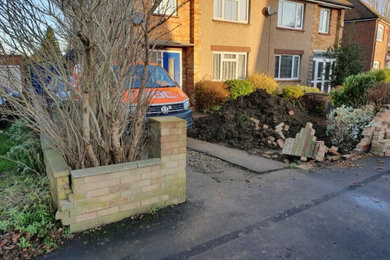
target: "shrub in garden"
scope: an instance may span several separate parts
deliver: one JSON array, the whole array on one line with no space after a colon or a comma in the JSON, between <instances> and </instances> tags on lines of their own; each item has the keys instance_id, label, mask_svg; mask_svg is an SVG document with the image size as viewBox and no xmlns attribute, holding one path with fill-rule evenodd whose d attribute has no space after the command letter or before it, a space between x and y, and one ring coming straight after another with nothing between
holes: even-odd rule
<instances>
[{"instance_id":1,"label":"shrub in garden","mask_svg":"<svg viewBox=\"0 0 390 260\"><path fill-rule=\"evenodd\" d=\"M270 94L273 94L278 88L278 83L270 76L264 73L260 74L256 73L247 78L247 81L253 86L254 90L261 89L265 91Z\"/></svg>"},{"instance_id":2,"label":"shrub in garden","mask_svg":"<svg viewBox=\"0 0 390 260\"><path fill-rule=\"evenodd\" d=\"M254 90L253 86L246 80L229 80L225 82L228 86L230 91L230 98L234 100L241 96L247 95L252 93Z\"/></svg>"},{"instance_id":3,"label":"shrub in garden","mask_svg":"<svg viewBox=\"0 0 390 260\"><path fill-rule=\"evenodd\" d=\"M204 80L196 83L195 89L196 106L198 110L202 111L206 109L211 109L214 107L219 106L223 103L229 98L230 94L228 90L228 86L224 82L220 82L210 81Z\"/></svg>"},{"instance_id":4,"label":"shrub in garden","mask_svg":"<svg viewBox=\"0 0 390 260\"><path fill-rule=\"evenodd\" d=\"M327 133L330 137L332 144L338 147L340 152L347 153L353 149L359 142L361 138L361 134L364 129L372 120L375 114L375 110L373 106L369 105L362 108L355 109L351 107L342 106L332 111L328 116L328 120Z\"/></svg>"},{"instance_id":5,"label":"shrub in garden","mask_svg":"<svg viewBox=\"0 0 390 260\"><path fill-rule=\"evenodd\" d=\"M390 82L382 82L377 84L373 87L367 91L367 102L370 104L377 106L385 105L386 104L390 104Z\"/></svg>"},{"instance_id":6,"label":"shrub in garden","mask_svg":"<svg viewBox=\"0 0 390 260\"><path fill-rule=\"evenodd\" d=\"M11 127L4 130L4 133L0 133L0 210L0 259L29 259L50 251L57 247L63 239L65 232L69 235L69 229L63 229L58 221L54 218L55 211L50 194L48 184L48 179L45 175L42 160L39 138L32 130L25 126L23 120L17 120ZM41 169L42 171L36 172Z\"/></svg>"},{"instance_id":7,"label":"shrub in garden","mask_svg":"<svg viewBox=\"0 0 390 260\"><path fill-rule=\"evenodd\" d=\"M373 70L371 71L348 77L343 84L342 89L334 90L330 93L330 97L332 102L335 107L339 107L343 105L352 107L356 108L366 104L367 102L366 92L376 84L379 82L384 81L386 77L384 70Z\"/></svg>"},{"instance_id":8,"label":"shrub in garden","mask_svg":"<svg viewBox=\"0 0 390 260\"><path fill-rule=\"evenodd\" d=\"M299 85L289 86L287 86L283 88L282 93L283 97L289 99L298 99L307 93L319 93L321 92L318 88L305 86L301 85L297 84Z\"/></svg>"},{"instance_id":9,"label":"shrub in garden","mask_svg":"<svg viewBox=\"0 0 390 260\"><path fill-rule=\"evenodd\" d=\"M44 167L43 156L41 148L41 144L39 138L35 135L33 131L26 126L27 123L23 120L20 119L12 124L9 130L9 139L16 144L7 152L6 157L14 162L25 171L31 171L40 174L45 172Z\"/></svg>"},{"instance_id":10,"label":"shrub in garden","mask_svg":"<svg viewBox=\"0 0 390 260\"><path fill-rule=\"evenodd\" d=\"M337 60L332 64L332 68L331 81L333 86L341 85L348 76L355 75L363 72L364 68L365 61L364 54L362 50L358 44L351 39L343 39L343 41L337 42L330 48L327 50L326 57Z\"/></svg>"}]
</instances>

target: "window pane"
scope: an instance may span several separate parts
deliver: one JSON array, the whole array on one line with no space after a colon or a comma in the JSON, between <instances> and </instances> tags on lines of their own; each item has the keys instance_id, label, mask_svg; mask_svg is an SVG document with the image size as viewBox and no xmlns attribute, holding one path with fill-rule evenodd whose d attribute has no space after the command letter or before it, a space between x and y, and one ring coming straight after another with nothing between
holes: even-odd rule
<instances>
[{"instance_id":1,"label":"window pane","mask_svg":"<svg viewBox=\"0 0 390 260\"><path fill-rule=\"evenodd\" d=\"M281 26L282 24L283 8L283 2L279 1L278 8L278 13L277 11L278 17L278 25Z\"/></svg>"},{"instance_id":2,"label":"window pane","mask_svg":"<svg viewBox=\"0 0 390 260\"><path fill-rule=\"evenodd\" d=\"M221 54L213 54L213 80L220 80L221 78L220 72L221 60Z\"/></svg>"},{"instance_id":3,"label":"window pane","mask_svg":"<svg viewBox=\"0 0 390 260\"><path fill-rule=\"evenodd\" d=\"M323 32L324 28L323 26L324 20L324 10L321 10L320 15L319 30L319 32Z\"/></svg>"},{"instance_id":4,"label":"window pane","mask_svg":"<svg viewBox=\"0 0 390 260\"><path fill-rule=\"evenodd\" d=\"M236 59L236 54L224 54L224 59Z\"/></svg>"},{"instance_id":5,"label":"window pane","mask_svg":"<svg viewBox=\"0 0 390 260\"><path fill-rule=\"evenodd\" d=\"M331 62L326 62L325 69L325 73L324 78L325 80L329 80L330 78L330 72L331 66Z\"/></svg>"},{"instance_id":6,"label":"window pane","mask_svg":"<svg viewBox=\"0 0 390 260\"><path fill-rule=\"evenodd\" d=\"M293 78L298 78L299 74L298 76L299 72L299 64L300 58L297 56L295 56L294 59L294 65Z\"/></svg>"},{"instance_id":7,"label":"window pane","mask_svg":"<svg viewBox=\"0 0 390 260\"><path fill-rule=\"evenodd\" d=\"M167 0L166 3L167 15L170 15L176 12L176 0Z\"/></svg>"},{"instance_id":8,"label":"window pane","mask_svg":"<svg viewBox=\"0 0 390 260\"><path fill-rule=\"evenodd\" d=\"M317 75L317 79L322 79L323 72L324 68L324 62L319 62L318 64Z\"/></svg>"},{"instance_id":9,"label":"window pane","mask_svg":"<svg viewBox=\"0 0 390 260\"><path fill-rule=\"evenodd\" d=\"M279 72L280 60L280 56L276 56L275 59L275 69L274 78L279 78Z\"/></svg>"},{"instance_id":10,"label":"window pane","mask_svg":"<svg viewBox=\"0 0 390 260\"><path fill-rule=\"evenodd\" d=\"M302 28L302 22L303 6L301 5L297 5L296 16L296 28Z\"/></svg>"},{"instance_id":11,"label":"window pane","mask_svg":"<svg viewBox=\"0 0 390 260\"><path fill-rule=\"evenodd\" d=\"M222 18L222 0L214 0L214 16L217 18Z\"/></svg>"},{"instance_id":12,"label":"window pane","mask_svg":"<svg viewBox=\"0 0 390 260\"><path fill-rule=\"evenodd\" d=\"M292 70L292 68L293 56L290 56L282 55L281 58L280 74L280 78L291 78Z\"/></svg>"},{"instance_id":13,"label":"window pane","mask_svg":"<svg viewBox=\"0 0 390 260\"><path fill-rule=\"evenodd\" d=\"M329 26L330 14L329 10L326 10L325 13L324 18L325 22L324 27L324 32L328 33L329 31Z\"/></svg>"},{"instance_id":14,"label":"window pane","mask_svg":"<svg viewBox=\"0 0 390 260\"><path fill-rule=\"evenodd\" d=\"M296 18L296 4L288 2L284 2L283 5L283 10L282 25L287 27L294 28L295 28Z\"/></svg>"},{"instance_id":15,"label":"window pane","mask_svg":"<svg viewBox=\"0 0 390 260\"><path fill-rule=\"evenodd\" d=\"M224 19L228 20L237 21L238 19L237 15L238 13L238 2L234 0L225 0L224 3Z\"/></svg>"},{"instance_id":16,"label":"window pane","mask_svg":"<svg viewBox=\"0 0 390 260\"><path fill-rule=\"evenodd\" d=\"M240 3L240 20L243 21L247 21L248 17L247 19L247 12L248 4L247 6L248 0L241 0Z\"/></svg>"},{"instance_id":17,"label":"window pane","mask_svg":"<svg viewBox=\"0 0 390 260\"><path fill-rule=\"evenodd\" d=\"M239 54L238 67L238 78L241 79L245 79L246 77L246 56L241 54L240 56Z\"/></svg>"},{"instance_id":18,"label":"window pane","mask_svg":"<svg viewBox=\"0 0 390 260\"><path fill-rule=\"evenodd\" d=\"M237 62L233 61L224 62L226 61L222 62L222 66L223 73L222 77L223 81L228 80L237 79L236 74L236 68Z\"/></svg>"}]
</instances>

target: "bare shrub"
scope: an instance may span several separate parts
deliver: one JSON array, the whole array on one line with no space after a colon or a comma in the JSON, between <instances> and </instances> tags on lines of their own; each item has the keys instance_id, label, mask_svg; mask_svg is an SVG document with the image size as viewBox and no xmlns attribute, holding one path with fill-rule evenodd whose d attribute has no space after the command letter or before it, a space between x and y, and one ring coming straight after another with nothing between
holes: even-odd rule
<instances>
[{"instance_id":1,"label":"bare shrub","mask_svg":"<svg viewBox=\"0 0 390 260\"><path fill-rule=\"evenodd\" d=\"M369 104L372 104L376 106L382 106L380 105L390 104L390 83L381 82L376 85L367 91L367 100Z\"/></svg>"},{"instance_id":2,"label":"bare shrub","mask_svg":"<svg viewBox=\"0 0 390 260\"><path fill-rule=\"evenodd\" d=\"M229 98L230 94L228 87L224 82L217 82L205 80L196 83L195 89L196 103L197 109L201 111L205 109L210 109L216 106L220 106Z\"/></svg>"},{"instance_id":3,"label":"bare shrub","mask_svg":"<svg viewBox=\"0 0 390 260\"><path fill-rule=\"evenodd\" d=\"M150 76L148 72L150 55L158 34L155 29L160 27L172 15L153 17L153 13L162 0L149 1L145 0L112 0L108 1L88 0L14 0L0 2L0 54L6 55L12 52L25 57L27 71L24 84L12 87L16 96L9 95L9 90L0 86L0 96L6 97L13 109L3 112L24 118L30 127L47 136L53 148L60 152L73 169L105 165L138 159L144 142L144 127L146 111L153 93L147 88ZM46 32L50 26L61 45L74 52L80 71L77 84L70 82L71 69L66 64L62 54L53 44L42 44L47 38ZM39 91L33 88L33 82L41 86ZM52 85L46 83L51 80L59 83ZM36 78L31 78L32 71ZM129 107L136 107L133 112Z\"/></svg>"}]
</instances>

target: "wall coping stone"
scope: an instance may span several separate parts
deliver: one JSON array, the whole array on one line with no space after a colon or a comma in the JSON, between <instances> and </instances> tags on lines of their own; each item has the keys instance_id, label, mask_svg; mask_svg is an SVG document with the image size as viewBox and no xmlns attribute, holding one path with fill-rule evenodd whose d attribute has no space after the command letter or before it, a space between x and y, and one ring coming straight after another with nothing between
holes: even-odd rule
<instances>
[{"instance_id":1,"label":"wall coping stone","mask_svg":"<svg viewBox=\"0 0 390 260\"><path fill-rule=\"evenodd\" d=\"M44 156L45 157L47 158L46 162L52 170L54 179L55 178L69 176L71 171L71 170L66 163L62 155L53 149L45 149L47 150L43 150Z\"/></svg>"},{"instance_id":2,"label":"wall coping stone","mask_svg":"<svg viewBox=\"0 0 390 260\"><path fill-rule=\"evenodd\" d=\"M184 119L183 119L176 117L172 116L168 116L166 117L153 117L149 118L150 121L163 122L185 122L187 126L187 121Z\"/></svg>"},{"instance_id":3,"label":"wall coping stone","mask_svg":"<svg viewBox=\"0 0 390 260\"><path fill-rule=\"evenodd\" d=\"M155 158L151 159L148 159L139 161L123 163L103 166L87 168L83 169L73 170L71 172L72 178L84 178L82 177L92 176L116 172L133 169L146 166L151 166L158 165L162 162L160 158Z\"/></svg>"}]
</instances>

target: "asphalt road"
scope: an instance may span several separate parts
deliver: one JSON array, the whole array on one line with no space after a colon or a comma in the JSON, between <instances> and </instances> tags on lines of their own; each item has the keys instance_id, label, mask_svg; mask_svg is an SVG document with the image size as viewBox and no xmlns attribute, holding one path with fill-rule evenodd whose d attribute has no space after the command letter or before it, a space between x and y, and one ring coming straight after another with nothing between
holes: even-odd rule
<instances>
[{"instance_id":1,"label":"asphalt road","mask_svg":"<svg viewBox=\"0 0 390 260\"><path fill-rule=\"evenodd\" d=\"M209 170L191 163L187 171L187 184L188 202L178 206L165 209L152 216L146 216L140 220L125 220L119 223L110 225L102 229L78 236L63 247L46 256L47 259L232 259L390 259L390 158L380 159L370 157L356 161L345 167L336 167L308 172L290 169L286 169L266 174L258 174L246 171L221 162L220 166ZM208 160L202 157L199 161L208 164ZM219 163L212 159L213 164Z\"/></svg>"}]
</instances>

